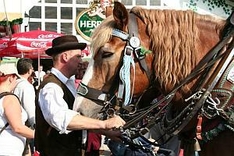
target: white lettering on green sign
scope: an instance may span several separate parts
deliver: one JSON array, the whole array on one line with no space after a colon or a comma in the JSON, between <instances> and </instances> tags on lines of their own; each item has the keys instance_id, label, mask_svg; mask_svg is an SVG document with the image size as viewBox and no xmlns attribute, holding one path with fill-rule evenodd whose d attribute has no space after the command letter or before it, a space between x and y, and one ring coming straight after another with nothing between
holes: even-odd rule
<instances>
[{"instance_id":1,"label":"white lettering on green sign","mask_svg":"<svg viewBox=\"0 0 234 156\"><path fill-rule=\"evenodd\" d=\"M82 27L95 28L103 21L80 21L79 26Z\"/></svg>"},{"instance_id":2,"label":"white lettering on green sign","mask_svg":"<svg viewBox=\"0 0 234 156\"><path fill-rule=\"evenodd\" d=\"M77 16L76 23L76 29L79 34L85 39L89 41L90 41L90 37L93 31L103 20L103 15L101 18L100 11L96 13L96 12L90 9L86 9Z\"/></svg>"}]
</instances>

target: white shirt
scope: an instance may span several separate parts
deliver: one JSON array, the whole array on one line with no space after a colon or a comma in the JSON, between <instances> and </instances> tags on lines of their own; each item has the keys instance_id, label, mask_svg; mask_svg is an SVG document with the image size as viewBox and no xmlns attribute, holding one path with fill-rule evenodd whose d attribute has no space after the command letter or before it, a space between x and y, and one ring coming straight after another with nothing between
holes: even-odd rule
<instances>
[{"instance_id":1,"label":"white shirt","mask_svg":"<svg viewBox=\"0 0 234 156\"><path fill-rule=\"evenodd\" d=\"M26 139L26 138L16 133L11 129L10 125L8 125L2 132L0 135L0 156L22 156L23 151L25 147ZM0 99L0 129L2 129L5 125L7 122L2 104L4 97ZM22 114L22 123L24 124L27 118L27 115L24 109L21 106Z\"/></svg>"},{"instance_id":2,"label":"white shirt","mask_svg":"<svg viewBox=\"0 0 234 156\"><path fill-rule=\"evenodd\" d=\"M47 74L43 71L38 72L40 71L38 71L33 72L35 73L37 79L38 77L38 80L43 81L43 77ZM40 76L40 80L39 78Z\"/></svg>"},{"instance_id":3,"label":"white shirt","mask_svg":"<svg viewBox=\"0 0 234 156\"><path fill-rule=\"evenodd\" d=\"M17 84L13 92L15 94L19 97L22 107L24 108L28 115L28 120L31 126L33 126L35 123L35 90L32 84L26 79L22 77L21 78L17 80Z\"/></svg>"},{"instance_id":4,"label":"white shirt","mask_svg":"<svg viewBox=\"0 0 234 156\"><path fill-rule=\"evenodd\" d=\"M48 83L40 90L39 95L39 105L42 111L43 115L45 119L48 123L49 124L57 130L58 130L60 134L66 133L66 134L70 132L67 128L68 125L72 119L75 115L80 114L77 112L69 109L67 104L65 100L63 98L64 93L61 87L56 84L51 82L52 83ZM63 75L60 71L52 67L51 71L55 76L59 78L59 80L63 82L69 89L72 92L75 98L76 93L75 84L75 77L73 76L69 79Z\"/></svg>"}]
</instances>

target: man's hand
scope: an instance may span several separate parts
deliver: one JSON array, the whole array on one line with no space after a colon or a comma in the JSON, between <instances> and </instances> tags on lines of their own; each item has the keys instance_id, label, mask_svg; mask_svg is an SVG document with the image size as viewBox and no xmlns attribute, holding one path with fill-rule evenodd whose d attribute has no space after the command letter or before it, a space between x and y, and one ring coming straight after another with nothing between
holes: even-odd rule
<instances>
[{"instance_id":1,"label":"man's hand","mask_svg":"<svg viewBox=\"0 0 234 156\"><path fill-rule=\"evenodd\" d=\"M113 117L108 119L104 121L105 123L105 129L113 129L121 127L125 124L125 121L119 116L115 116Z\"/></svg>"}]
</instances>

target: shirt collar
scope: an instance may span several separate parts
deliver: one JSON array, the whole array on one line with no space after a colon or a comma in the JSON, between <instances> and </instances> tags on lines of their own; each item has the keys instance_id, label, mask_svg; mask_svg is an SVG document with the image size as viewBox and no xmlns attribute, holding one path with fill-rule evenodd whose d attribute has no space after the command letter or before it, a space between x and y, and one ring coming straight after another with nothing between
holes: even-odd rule
<instances>
[{"instance_id":1,"label":"shirt collar","mask_svg":"<svg viewBox=\"0 0 234 156\"><path fill-rule=\"evenodd\" d=\"M20 79L27 80L24 76L23 78L20 74Z\"/></svg>"},{"instance_id":2,"label":"shirt collar","mask_svg":"<svg viewBox=\"0 0 234 156\"><path fill-rule=\"evenodd\" d=\"M63 82L64 84L68 83L66 82L70 80L74 81L75 80L75 76L74 75L69 78L68 78L63 74L62 73L62 72L57 69L53 67L51 70L51 71L55 76L59 78L59 80Z\"/></svg>"},{"instance_id":3,"label":"shirt collar","mask_svg":"<svg viewBox=\"0 0 234 156\"><path fill-rule=\"evenodd\" d=\"M20 82L24 80L24 81L28 81L24 76L23 78L20 74L20 78L16 80L18 81L16 82Z\"/></svg>"}]
</instances>

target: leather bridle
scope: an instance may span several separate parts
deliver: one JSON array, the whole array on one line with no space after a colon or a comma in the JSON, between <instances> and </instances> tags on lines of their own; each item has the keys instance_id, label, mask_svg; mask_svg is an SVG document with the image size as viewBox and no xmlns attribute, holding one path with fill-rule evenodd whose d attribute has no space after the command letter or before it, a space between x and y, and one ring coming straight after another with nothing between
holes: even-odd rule
<instances>
[{"instance_id":1,"label":"leather bridle","mask_svg":"<svg viewBox=\"0 0 234 156\"><path fill-rule=\"evenodd\" d=\"M165 103L163 107L155 114L153 119L143 128L138 131L133 135L132 134L126 137L135 138L141 136L148 132L151 127L157 122L159 116L161 116L163 111L168 107L170 102L173 98L175 94L181 87L190 82L194 79L199 75L204 72L204 70L209 68L213 66L218 60L222 59L225 55L223 54L217 54L224 46L230 38L230 35L232 38L234 33L232 25L232 30L229 35L222 40L202 59L196 67L181 83L174 87L172 91L159 101L153 104L143 112L139 113L137 117L129 120L123 128L123 132L124 132L133 126L144 118L153 110L159 106L160 104ZM129 32L127 33L117 29L113 29L112 36L118 37L124 41L126 41L126 45L124 51L128 55L134 55L134 57L139 63L141 67L147 75L149 82L149 88L151 85L152 75L146 64L145 59L145 55L141 55L140 50L140 41L138 37L138 31L135 14L130 13L130 21L131 25L128 25ZM174 121L168 121L168 127L162 125L163 129L170 135L177 135L201 109L207 96L213 88L210 88L200 94L203 94L198 96L201 98L199 100L183 109ZM111 102L116 93L118 89L118 84L114 83L109 90L105 91L89 87L85 84L81 83L77 91L78 94L84 97L93 101L102 106L106 109L113 109L114 104ZM209 80L213 86L217 83L218 78L219 81L220 75L216 75L219 76L213 80ZM119 79L117 72L114 79ZM118 66L120 68L122 63L121 60ZM164 117L167 123L166 115ZM233 56L233 52L229 54ZM226 66L222 66L222 68L226 68ZM233 24L233 21L230 22Z\"/></svg>"},{"instance_id":2,"label":"leather bridle","mask_svg":"<svg viewBox=\"0 0 234 156\"><path fill-rule=\"evenodd\" d=\"M104 109L107 113L108 112L110 111L105 109L111 109L114 107L112 106L120 105L118 108L120 108L122 104L120 104L123 100L124 97L116 96L116 92L120 93L125 91L121 89L121 83L119 79L118 73L123 62L121 60L119 64L117 67L119 68L118 72L114 75L112 81L118 82L119 83L114 83L112 82L112 85L108 90L106 85L101 90L90 87L86 85L81 82L77 90L77 93L82 96L90 100L103 107L102 112ZM127 33L122 31L118 29L113 29L112 34L112 36L117 37L123 40L124 41L126 41L126 45L122 54L121 58L125 55L129 55L134 57L135 58L133 59L138 61L142 70L146 73L149 83L152 82L151 79L151 72L148 67L145 60L145 54L141 54L141 48L140 41L138 37L138 29L136 20L136 16L132 13L130 13L129 16L130 17L129 22L128 28L129 32ZM129 107L125 107L129 112L129 108L130 108L132 112L132 105ZM107 82L104 84L108 84L111 82ZM117 101L113 99L117 99L119 101ZM115 103L112 102L115 101Z\"/></svg>"}]
</instances>

